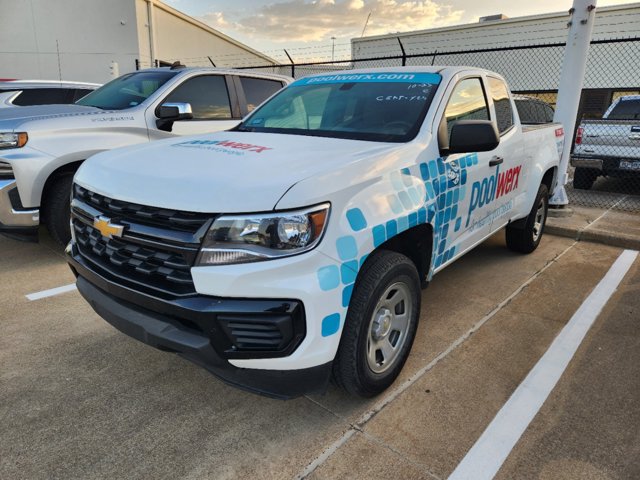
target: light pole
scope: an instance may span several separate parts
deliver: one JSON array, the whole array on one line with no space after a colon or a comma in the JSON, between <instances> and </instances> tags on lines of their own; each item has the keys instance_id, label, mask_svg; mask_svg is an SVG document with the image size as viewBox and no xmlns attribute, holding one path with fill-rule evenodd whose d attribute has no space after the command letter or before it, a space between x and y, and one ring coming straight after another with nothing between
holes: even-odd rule
<instances>
[{"instance_id":1,"label":"light pole","mask_svg":"<svg viewBox=\"0 0 640 480\"><path fill-rule=\"evenodd\" d=\"M332 53L331 60L333 63L334 59L335 47L335 43L336 37L334 36L331 37L332 43Z\"/></svg>"},{"instance_id":2,"label":"light pole","mask_svg":"<svg viewBox=\"0 0 640 480\"><path fill-rule=\"evenodd\" d=\"M564 145L559 168L557 185L550 200L550 205L557 207L563 207L569 203L565 188L568 181L568 170L570 153L584 78L595 17L595 12L597 0L574 0L570 13L569 29L560 80L554 121L562 123L564 130Z\"/></svg>"}]
</instances>

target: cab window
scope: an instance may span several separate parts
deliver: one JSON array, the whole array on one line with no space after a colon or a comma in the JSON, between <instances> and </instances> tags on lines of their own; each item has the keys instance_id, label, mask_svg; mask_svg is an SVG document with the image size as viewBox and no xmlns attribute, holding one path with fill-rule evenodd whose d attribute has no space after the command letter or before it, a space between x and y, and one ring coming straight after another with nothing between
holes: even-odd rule
<instances>
[{"instance_id":1,"label":"cab window","mask_svg":"<svg viewBox=\"0 0 640 480\"><path fill-rule=\"evenodd\" d=\"M480 78L467 78L459 82L454 89L445 110L445 116L448 135L450 135L453 124L458 121L465 120L490 120L489 110Z\"/></svg>"},{"instance_id":2,"label":"cab window","mask_svg":"<svg viewBox=\"0 0 640 480\"><path fill-rule=\"evenodd\" d=\"M166 98L163 103L188 103L192 106L193 119L200 120L215 120L232 119L232 113L225 77L220 75L203 75L190 78L180 85Z\"/></svg>"}]
</instances>

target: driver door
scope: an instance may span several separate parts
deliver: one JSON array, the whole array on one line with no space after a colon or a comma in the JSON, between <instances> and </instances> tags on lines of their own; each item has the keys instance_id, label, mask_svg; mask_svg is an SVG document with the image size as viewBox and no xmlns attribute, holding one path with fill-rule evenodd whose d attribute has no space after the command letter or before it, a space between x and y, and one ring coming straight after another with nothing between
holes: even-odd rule
<instances>
[{"instance_id":1,"label":"driver door","mask_svg":"<svg viewBox=\"0 0 640 480\"><path fill-rule=\"evenodd\" d=\"M193 135L225 130L235 127L241 121L241 116L232 82L223 75L198 75L187 79L179 85L161 101L160 105L167 103L188 103L192 106L193 119L175 121L172 126L170 134L177 135ZM156 125L150 125L150 138L165 138L168 133L157 130Z\"/></svg>"},{"instance_id":2,"label":"driver door","mask_svg":"<svg viewBox=\"0 0 640 480\"><path fill-rule=\"evenodd\" d=\"M435 264L436 270L471 248L491 233L491 194L494 188L496 169L493 163L494 152L467 152L447 155L442 160L447 183L446 190L438 192L436 219L441 218L440 225L436 222L434 229L437 242ZM453 123L463 120L491 120L490 109L482 78L478 76L471 76L458 80L449 97L439 124L449 139Z\"/></svg>"}]
</instances>

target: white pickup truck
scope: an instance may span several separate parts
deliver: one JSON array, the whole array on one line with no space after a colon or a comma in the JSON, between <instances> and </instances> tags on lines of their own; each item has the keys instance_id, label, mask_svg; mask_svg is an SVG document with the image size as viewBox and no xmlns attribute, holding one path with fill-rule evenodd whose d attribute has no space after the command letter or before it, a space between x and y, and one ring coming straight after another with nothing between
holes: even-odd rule
<instances>
[{"instance_id":1,"label":"white pickup truck","mask_svg":"<svg viewBox=\"0 0 640 480\"><path fill-rule=\"evenodd\" d=\"M202 133L229 129L238 124L244 115L292 80L288 77L244 71L176 66L171 68L148 69L124 75L110 82L71 105L50 105L0 109L0 232L33 238L42 219L53 238L65 246L70 239L69 218L69 200L73 175L83 161L93 154L118 147L181 135Z\"/></svg>"},{"instance_id":2,"label":"white pickup truck","mask_svg":"<svg viewBox=\"0 0 640 480\"><path fill-rule=\"evenodd\" d=\"M599 176L607 176L623 178L640 178L640 95L620 97L608 108L601 120L586 120L581 123L577 130L571 164L575 168L573 176L573 188L589 190Z\"/></svg>"},{"instance_id":3,"label":"white pickup truck","mask_svg":"<svg viewBox=\"0 0 640 480\"><path fill-rule=\"evenodd\" d=\"M507 247L529 254L539 245L545 224L549 192L553 190L564 137L561 125L522 126L506 84L499 75L483 70L455 67L409 67L340 72L300 78L253 112L233 131L158 142L95 155L75 175L72 204L73 239L65 251L81 293L101 316L122 332L157 348L182 355L230 383L255 392L283 398L324 390L330 377L352 394L371 397L388 387L398 375L411 349L419 318L422 286L441 270L506 225Z\"/></svg>"}]
</instances>

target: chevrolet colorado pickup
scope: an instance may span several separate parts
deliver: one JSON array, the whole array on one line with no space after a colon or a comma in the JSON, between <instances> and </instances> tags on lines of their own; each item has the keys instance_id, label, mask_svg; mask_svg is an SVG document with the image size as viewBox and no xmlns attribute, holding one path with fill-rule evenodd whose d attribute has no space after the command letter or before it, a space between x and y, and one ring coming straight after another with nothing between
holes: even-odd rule
<instances>
[{"instance_id":1,"label":"chevrolet colorado pickup","mask_svg":"<svg viewBox=\"0 0 640 480\"><path fill-rule=\"evenodd\" d=\"M82 165L74 179L72 206L73 238L65 251L80 292L100 316L121 331L159 349L179 354L232 384L259 393L284 398L325 390L331 375L347 392L371 397L390 386L406 361L417 329L421 302L421 288L438 272L505 226L508 248L526 254L537 248L544 232L549 193L554 189L564 138L562 125L521 126L513 99L502 77L489 71L457 67L406 67L333 73L300 78L253 112L233 131L162 141L96 155Z\"/></svg>"},{"instance_id":2,"label":"chevrolet colorado pickup","mask_svg":"<svg viewBox=\"0 0 640 480\"><path fill-rule=\"evenodd\" d=\"M34 238L41 221L46 225L52 237L63 246L70 240L69 217L69 200L73 175L83 161L93 154L115 148L164 138L223 130L233 127L253 108L292 80L284 76L210 68L186 68L179 67L148 69L124 75L95 90L72 105L50 105L0 109L0 232Z\"/></svg>"}]
</instances>

